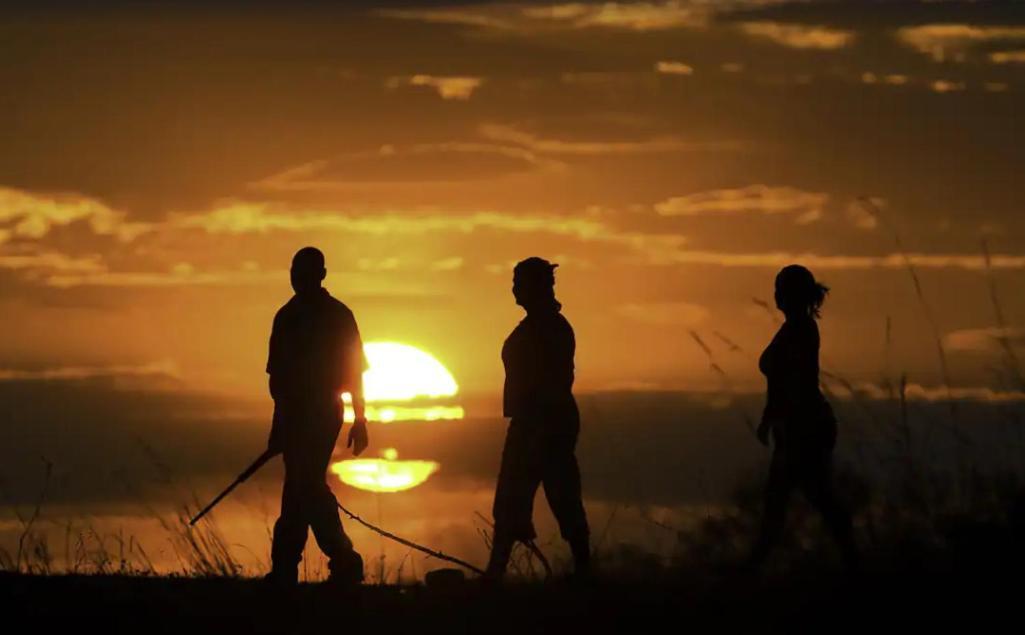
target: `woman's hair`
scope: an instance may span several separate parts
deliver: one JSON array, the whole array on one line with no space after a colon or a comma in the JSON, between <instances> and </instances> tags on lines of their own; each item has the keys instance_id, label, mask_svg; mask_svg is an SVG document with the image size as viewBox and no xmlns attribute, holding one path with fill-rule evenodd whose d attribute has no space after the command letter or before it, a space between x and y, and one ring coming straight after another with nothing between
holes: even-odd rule
<instances>
[{"instance_id":1,"label":"woman's hair","mask_svg":"<svg viewBox=\"0 0 1025 635\"><path fill-rule=\"evenodd\" d=\"M812 273L806 268L800 265L795 264L784 267L777 275L775 282L777 303L784 312L801 312L816 318L820 317L820 309L829 291L828 287L816 281Z\"/></svg>"}]
</instances>

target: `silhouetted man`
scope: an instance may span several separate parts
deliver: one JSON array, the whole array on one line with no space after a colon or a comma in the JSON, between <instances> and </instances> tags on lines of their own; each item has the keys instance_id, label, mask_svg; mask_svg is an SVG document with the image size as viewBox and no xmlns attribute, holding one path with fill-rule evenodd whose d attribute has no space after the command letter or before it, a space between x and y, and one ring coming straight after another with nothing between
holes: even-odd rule
<instances>
[{"instance_id":1,"label":"silhouetted man","mask_svg":"<svg viewBox=\"0 0 1025 635\"><path fill-rule=\"evenodd\" d=\"M326 481L325 475L343 420L342 392L350 392L356 420L348 436L348 444L358 456L368 444L364 406L362 375L367 366L357 325L352 312L320 286L326 275L324 256L317 248L305 247L295 254L291 267L291 282L295 294L276 314L270 339L268 364L269 386L276 407L268 447L283 454L285 474L280 516L274 526L269 581L286 584L295 584L309 527L319 546L329 559L330 580L358 584L363 579L363 563L341 525L335 498Z\"/></svg>"},{"instance_id":2,"label":"silhouetted man","mask_svg":"<svg viewBox=\"0 0 1025 635\"><path fill-rule=\"evenodd\" d=\"M503 452L493 508L494 524L493 546L486 573L493 580L504 575L514 542L531 542L536 536L532 521L532 505L538 487L543 484L546 497L559 525L562 537L569 542L573 554L575 573L585 575L590 572L589 529L582 501L580 475L575 454L575 447L579 430L579 414L573 394L575 340L573 331L554 295L554 265L535 256L518 263L514 269L513 294L517 303L524 308L527 314L505 341L501 352L506 374L504 389L504 415L511 419Z\"/></svg>"}]
</instances>

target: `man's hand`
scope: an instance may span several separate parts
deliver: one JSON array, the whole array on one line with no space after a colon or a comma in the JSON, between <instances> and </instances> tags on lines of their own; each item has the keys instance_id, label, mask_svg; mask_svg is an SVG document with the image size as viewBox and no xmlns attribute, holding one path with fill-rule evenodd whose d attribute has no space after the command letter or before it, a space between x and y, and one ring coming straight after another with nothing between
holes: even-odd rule
<instances>
[{"instance_id":1,"label":"man's hand","mask_svg":"<svg viewBox=\"0 0 1025 635\"><path fill-rule=\"evenodd\" d=\"M283 448L279 440L273 436L271 436L268 441L267 450L274 455L280 454L283 452Z\"/></svg>"},{"instance_id":2,"label":"man's hand","mask_svg":"<svg viewBox=\"0 0 1025 635\"><path fill-rule=\"evenodd\" d=\"M366 426L367 421L365 417L358 417L355 421L348 435L347 446L351 448L354 456L359 456L367 447L369 443L368 434Z\"/></svg>"}]
</instances>

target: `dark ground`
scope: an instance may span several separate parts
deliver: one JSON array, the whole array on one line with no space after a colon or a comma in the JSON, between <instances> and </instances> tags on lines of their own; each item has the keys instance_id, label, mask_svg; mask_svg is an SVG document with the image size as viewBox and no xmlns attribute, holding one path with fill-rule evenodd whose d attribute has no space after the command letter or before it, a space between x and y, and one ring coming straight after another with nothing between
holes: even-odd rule
<instances>
[{"instance_id":1,"label":"dark ground","mask_svg":"<svg viewBox=\"0 0 1025 635\"><path fill-rule=\"evenodd\" d=\"M366 586L348 591L321 584L305 584L288 593L272 592L256 580L103 576L39 576L0 574L0 614L7 633L51 632L68 627L106 633L130 632L183 634L348 632L391 633L495 633L690 632L715 628L715 632L893 632L898 628L914 632L1020 632L1023 609L1020 572L1008 569L1001 572L937 572L869 573L853 578L835 573L755 579L731 573L693 574L687 579L573 585L565 582L484 587L471 581L448 588Z\"/></svg>"}]
</instances>

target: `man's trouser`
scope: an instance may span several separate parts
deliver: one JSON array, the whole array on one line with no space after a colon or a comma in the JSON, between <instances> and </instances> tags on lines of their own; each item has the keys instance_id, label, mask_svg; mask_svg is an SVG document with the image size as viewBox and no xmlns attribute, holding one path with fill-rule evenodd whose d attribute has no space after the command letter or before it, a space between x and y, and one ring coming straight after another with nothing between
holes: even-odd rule
<instances>
[{"instance_id":1,"label":"man's trouser","mask_svg":"<svg viewBox=\"0 0 1025 635\"><path fill-rule=\"evenodd\" d=\"M589 530L582 499L581 480L575 450L578 427L574 425L554 430L513 419L508 430L496 491L493 509L495 525L491 568L499 572L504 570L512 544L516 541L531 541L537 536L532 522L533 501L538 487L543 486L547 500L558 523L562 537L569 542L579 565L585 565L588 552Z\"/></svg>"},{"instance_id":2,"label":"man's trouser","mask_svg":"<svg viewBox=\"0 0 1025 635\"><path fill-rule=\"evenodd\" d=\"M300 561L307 538L308 528L312 528L318 546L330 560L329 565L333 572L335 568L346 566L352 559L354 547L342 528L335 498L326 481L326 473L340 429L340 424L329 421L324 424L302 428L295 426L283 442L285 474L280 516L275 523L271 556L273 570L289 574L295 571ZM287 423L312 424L321 422L303 421Z\"/></svg>"}]
</instances>

